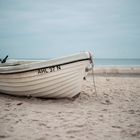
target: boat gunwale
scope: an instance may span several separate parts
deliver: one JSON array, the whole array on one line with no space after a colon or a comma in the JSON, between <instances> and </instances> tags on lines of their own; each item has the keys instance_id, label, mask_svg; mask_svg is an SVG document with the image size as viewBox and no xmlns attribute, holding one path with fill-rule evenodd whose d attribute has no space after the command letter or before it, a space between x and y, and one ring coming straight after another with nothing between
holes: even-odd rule
<instances>
[{"instance_id":1,"label":"boat gunwale","mask_svg":"<svg viewBox=\"0 0 140 140\"><path fill-rule=\"evenodd\" d=\"M37 68L29 69L14 71L8 71L4 72L6 71L0 72L0 75L4 75L13 74L24 73L34 71L41 69L43 69L53 67L61 66L69 64L78 62L83 61L91 60L90 56L89 58L86 58L72 61L58 64L54 65L46 66L39 67ZM47 61L47 60L46 59L46 61Z\"/></svg>"}]
</instances>

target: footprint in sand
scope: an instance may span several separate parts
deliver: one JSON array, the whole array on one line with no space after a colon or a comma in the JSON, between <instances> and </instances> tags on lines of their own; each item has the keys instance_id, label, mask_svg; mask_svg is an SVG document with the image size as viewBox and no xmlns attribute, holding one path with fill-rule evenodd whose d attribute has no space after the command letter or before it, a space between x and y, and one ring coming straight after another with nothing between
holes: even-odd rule
<instances>
[{"instance_id":1,"label":"footprint in sand","mask_svg":"<svg viewBox=\"0 0 140 140\"><path fill-rule=\"evenodd\" d=\"M0 139L4 139L9 137L9 136L4 134L0 134Z\"/></svg>"},{"instance_id":2,"label":"footprint in sand","mask_svg":"<svg viewBox=\"0 0 140 140\"><path fill-rule=\"evenodd\" d=\"M46 138L44 137L40 137L42 138L38 138L35 140L46 140Z\"/></svg>"},{"instance_id":3,"label":"footprint in sand","mask_svg":"<svg viewBox=\"0 0 140 140\"><path fill-rule=\"evenodd\" d=\"M7 131L12 132L14 132L14 127L10 126L9 126L7 130Z\"/></svg>"},{"instance_id":4,"label":"footprint in sand","mask_svg":"<svg viewBox=\"0 0 140 140\"><path fill-rule=\"evenodd\" d=\"M121 127L119 126L111 126L114 128L121 129Z\"/></svg>"},{"instance_id":5,"label":"footprint in sand","mask_svg":"<svg viewBox=\"0 0 140 140\"><path fill-rule=\"evenodd\" d=\"M131 132L131 136L134 137L140 137L140 131L136 130L138 131Z\"/></svg>"},{"instance_id":6,"label":"footprint in sand","mask_svg":"<svg viewBox=\"0 0 140 140\"><path fill-rule=\"evenodd\" d=\"M135 114L135 112L136 111L132 110L127 111L130 113L128 114Z\"/></svg>"}]
</instances>

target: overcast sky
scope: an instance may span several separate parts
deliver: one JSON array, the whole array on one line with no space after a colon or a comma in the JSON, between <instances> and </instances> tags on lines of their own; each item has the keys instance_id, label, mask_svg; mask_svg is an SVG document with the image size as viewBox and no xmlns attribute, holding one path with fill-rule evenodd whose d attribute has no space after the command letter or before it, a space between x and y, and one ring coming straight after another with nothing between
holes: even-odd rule
<instances>
[{"instance_id":1,"label":"overcast sky","mask_svg":"<svg viewBox=\"0 0 140 140\"><path fill-rule=\"evenodd\" d=\"M0 57L4 57L8 53L10 58L48 58L57 57L82 51L93 51L96 58L140 58L140 0L0 0Z\"/></svg>"}]
</instances>

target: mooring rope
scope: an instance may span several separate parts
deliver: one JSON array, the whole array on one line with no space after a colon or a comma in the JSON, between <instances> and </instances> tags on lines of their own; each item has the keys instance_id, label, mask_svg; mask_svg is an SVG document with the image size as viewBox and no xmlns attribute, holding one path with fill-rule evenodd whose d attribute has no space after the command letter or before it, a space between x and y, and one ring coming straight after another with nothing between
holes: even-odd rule
<instances>
[{"instance_id":1,"label":"mooring rope","mask_svg":"<svg viewBox=\"0 0 140 140\"><path fill-rule=\"evenodd\" d=\"M93 83L95 91L96 97L97 95L97 93L95 81L94 68L94 64L92 64L92 71Z\"/></svg>"},{"instance_id":2,"label":"mooring rope","mask_svg":"<svg viewBox=\"0 0 140 140\"><path fill-rule=\"evenodd\" d=\"M92 78L93 76L92 80L93 78L93 83L96 96L97 96L97 93L95 81L94 69L94 65L93 58L91 54L92 53L88 53L90 54L91 65L92 71Z\"/></svg>"}]
</instances>

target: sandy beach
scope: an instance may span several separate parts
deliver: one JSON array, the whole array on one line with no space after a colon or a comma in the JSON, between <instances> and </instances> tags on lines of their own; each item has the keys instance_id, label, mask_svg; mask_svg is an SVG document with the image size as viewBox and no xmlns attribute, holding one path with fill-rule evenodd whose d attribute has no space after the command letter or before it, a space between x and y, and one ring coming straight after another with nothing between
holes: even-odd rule
<instances>
[{"instance_id":1,"label":"sandy beach","mask_svg":"<svg viewBox=\"0 0 140 140\"><path fill-rule=\"evenodd\" d=\"M95 91L92 80L92 75L90 74L84 82L83 85L81 94L77 98L73 100L67 99L59 99L57 100L20 97L12 96L8 95L0 94L0 140L72 140L136 140L140 140L140 73L127 71L126 76L124 73L126 72L122 70L117 70L116 75L111 75L110 72L105 72L105 75L99 75L103 72L96 71L95 79L97 94ZM131 68L130 70L136 70Z\"/></svg>"}]
</instances>

